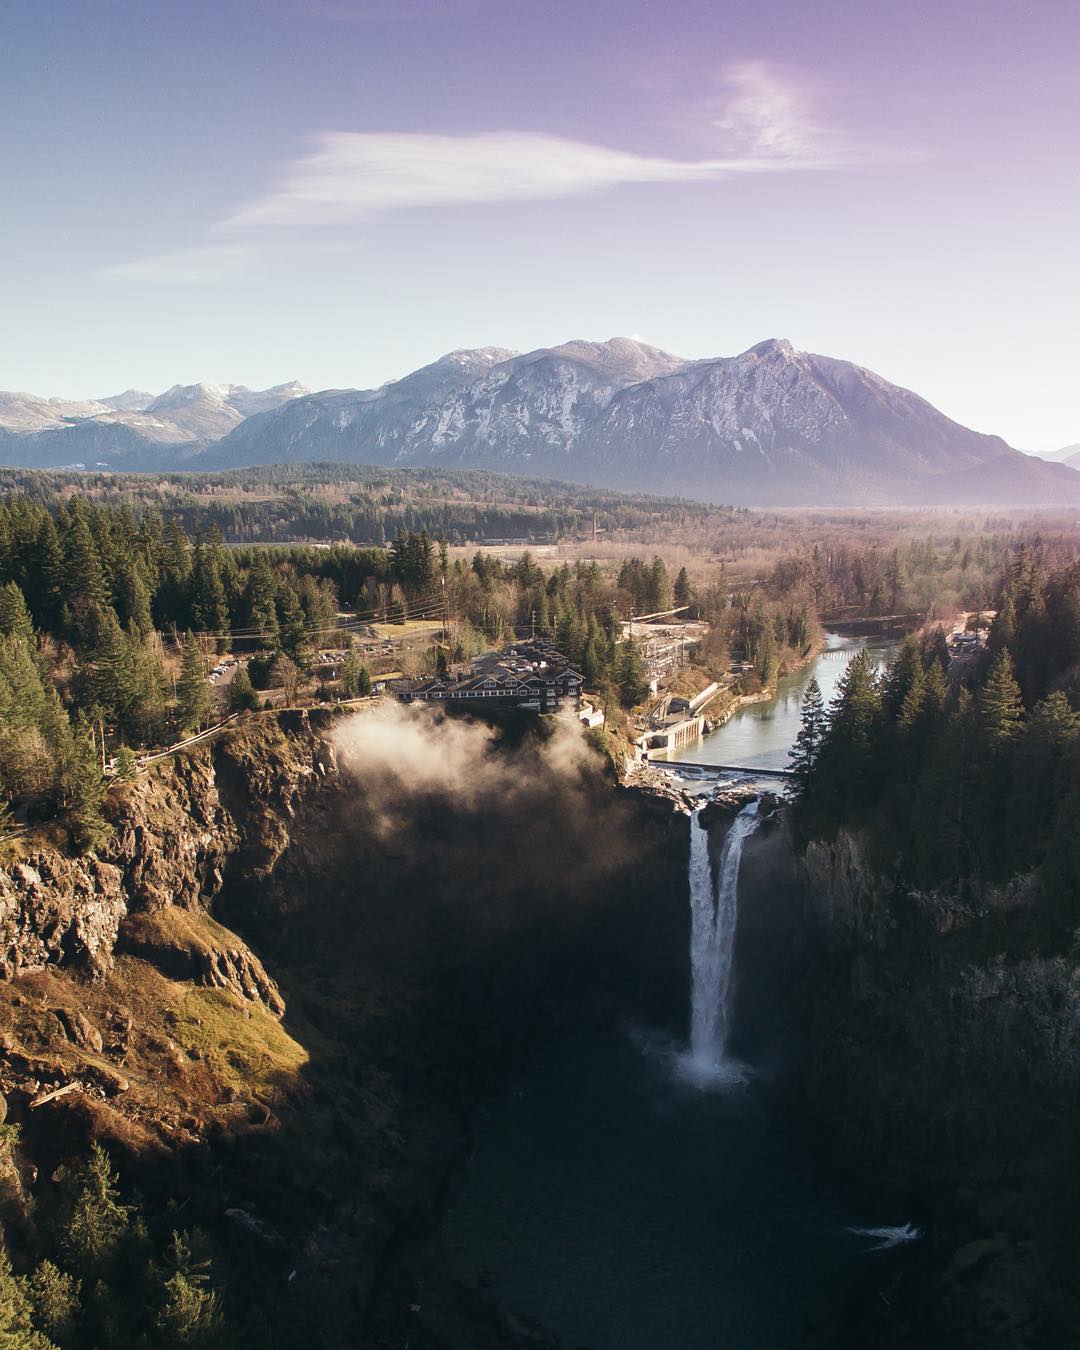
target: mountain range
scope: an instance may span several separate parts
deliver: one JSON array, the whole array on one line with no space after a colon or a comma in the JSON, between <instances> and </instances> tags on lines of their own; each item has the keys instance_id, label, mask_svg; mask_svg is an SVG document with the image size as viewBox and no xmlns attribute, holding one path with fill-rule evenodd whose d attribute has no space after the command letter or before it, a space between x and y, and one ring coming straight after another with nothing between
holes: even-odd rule
<instances>
[{"instance_id":1,"label":"mountain range","mask_svg":"<svg viewBox=\"0 0 1080 1350\"><path fill-rule=\"evenodd\" d=\"M479 468L727 503L762 505L1080 505L1080 473L1067 464L1026 455L1001 440L958 425L917 395L851 362L798 351L786 340L767 340L733 357L686 361L635 340L617 338L599 343L576 341L523 354L497 348L457 351L379 389L310 391L294 383L259 392L232 385L177 386L158 397L137 390L82 405L0 393L0 462L31 467L80 466L120 470L222 469L317 460L406 467Z\"/></svg>"}]
</instances>

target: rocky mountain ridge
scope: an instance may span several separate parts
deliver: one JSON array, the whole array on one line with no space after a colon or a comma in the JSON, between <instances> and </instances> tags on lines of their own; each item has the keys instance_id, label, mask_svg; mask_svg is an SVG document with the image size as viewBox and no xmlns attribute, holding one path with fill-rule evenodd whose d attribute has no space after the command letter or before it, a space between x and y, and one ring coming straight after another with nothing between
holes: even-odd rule
<instances>
[{"instance_id":1,"label":"rocky mountain ridge","mask_svg":"<svg viewBox=\"0 0 1080 1350\"><path fill-rule=\"evenodd\" d=\"M159 395L132 389L100 399L82 400L47 399L24 393L0 391L0 450L10 463L24 463L29 467L57 466L159 468L194 455L200 448L221 438L251 415L271 410L310 391L297 381L258 391L235 385L176 385Z\"/></svg>"},{"instance_id":2,"label":"rocky mountain ridge","mask_svg":"<svg viewBox=\"0 0 1080 1350\"><path fill-rule=\"evenodd\" d=\"M42 428L41 418L60 419L60 410L0 407L0 460L36 467L80 462L91 468L223 470L257 465L324 460L372 465L487 469L725 503L757 505L999 505L1080 504L1080 475L1066 464L1045 462L950 420L922 398L851 362L799 351L785 340L769 339L733 357L685 360L630 338L596 343L575 341L522 354L495 348L456 351L381 388L308 392L289 385L256 394L230 387L200 386L172 390L148 403L136 392L129 410L108 409L68 425Z\"/></svg>"}]
</instances>

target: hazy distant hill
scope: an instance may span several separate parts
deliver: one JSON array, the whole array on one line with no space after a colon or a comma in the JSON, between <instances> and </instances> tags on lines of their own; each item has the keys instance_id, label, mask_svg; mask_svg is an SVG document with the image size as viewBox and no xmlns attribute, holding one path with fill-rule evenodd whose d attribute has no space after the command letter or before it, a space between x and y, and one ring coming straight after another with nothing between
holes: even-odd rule
<instances>
[{"instance_id":1,"label":"hazy distant hill","mask_svg":"<svg viewBox=\"0 0 1080 1350\"><path fill-rule=\"evenodd\" d=\"M1037 457L1045 461L1056 463L1063 463L1080 470L1080 443L1075 443L1055 451L1033 452Z\"/></svg>"},{"instance_id":2,"label":"hazy distant hill","mask_svg":"<svg viewBox=\"0 0 1080 1350\"><path fill-rule=\"evenodd\" d=\"M0 425L14 433L0 447L5 462L42 466L77 462L129 469L226 468L323 460L360 464L485 469L723 502L771 505L832 504L1080 504L1080 472L1017 452L999 438L977 433L947 418L923 399L850 362L796 351L787 341L768 340L735 357L688 361L627 338L600 343L576 342L523 354L492 348L455 352L380 389L310 392L288 385L256 394L231 386L178 386L136 410L105 409L111 417L53 410L51 430L31 432L31 414L22 409L20 424L5 419L0 395ZM101 430L123 417L126 435ZM137 419L153 419L153 435Z\"/></svg>"}]
</instances>

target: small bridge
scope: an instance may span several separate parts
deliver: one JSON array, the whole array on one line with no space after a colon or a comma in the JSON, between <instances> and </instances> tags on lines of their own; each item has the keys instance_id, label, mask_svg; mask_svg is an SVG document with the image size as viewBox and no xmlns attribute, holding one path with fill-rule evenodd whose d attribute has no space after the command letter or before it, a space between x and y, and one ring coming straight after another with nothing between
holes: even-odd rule
<instances>
[{"instance_id":1,"label":"small bridge","mask_svg":"<svg viewBox=\"0 0 1080 1350\"><path fill-rule=\"evenodd\" d=\"M649 759L649 763L656 767L675 769L685 768L709 771L718 775L727 774L740 774L762 778L790 779L793 775L791 769L783 769L736 765L704 763L684 760L670 761Z\"/></svg>"}]
</instances>

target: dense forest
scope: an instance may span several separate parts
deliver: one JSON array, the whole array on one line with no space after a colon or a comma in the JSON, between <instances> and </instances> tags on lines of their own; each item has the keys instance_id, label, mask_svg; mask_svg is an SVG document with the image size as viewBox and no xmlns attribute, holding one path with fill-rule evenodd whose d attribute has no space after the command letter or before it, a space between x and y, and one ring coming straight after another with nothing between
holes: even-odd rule
<instances>
[{"instance_id":1,"label":"dense forest","mask_svg":"<svg viewBox=\"0 0 1080 1350\"><path fill-rule=\"evenodd\" d=\"M32 1255L27 1274L15 1274L6 1247L0 1246L0 1342L11 1350L79 1350L83 1347L200 1347L204 1350L246 1347L294 1346L307 1336L318 1344L325 1300L307 1267L283 1272L267 1255L266 1239L237 1223L211 1232L180 1227L179 1204L149 1209L120 1189L120 1179L103 1148L95 1144L81 1166L64 1169L60 1184L45 1193L45 1205L29 1208L16 1185L0 1189L0 1212L8 1232L18 1236L21 1256ZM0 1173L13 1173L17 1126L0 1124ZM273 1304L273 1320L263 1311Z\"/></svg>"},{"instance_id":2,"label":"dense forest","mask_svg":"<svg viewBox=\"0 0 1080 1350\"><path fill-rule=\"evenodd\" d=\"M941 632L922 642L910 637L883 677L877 674L872 656L862 652L848 667L833 705L826 711L814 683L806 692L802 729L793 757L799 797L798 818L803 832L828 835L842 825L866 828L883 864L920 885L972 892L1023 873L1037 873L1042 895L1041 913L1047 942L1069 945L1080 914L1080 564L1049 571L1021 543L999 583L996 613L985 652L951 665Z\"/></svg>"},{"instance_id":3,"label":"dense forest","mask_svg":"<svg viewBox=\"0 0 1080 1350\"><path fill-rule=\"evenodd\" d=\"M542 542L632 530L659 522L673 529L708 520L715 524L745 514L682 500L637 495L550 481L467 471L399 470L325 464L258 467L217 474L179 473L146 476L0 470L0 495L16 493L49 505L75 489L101 503L159 509L191 534L216 528L228 543L333 542L384 545L398 534L423 531L454 544L512 539L519 542Z\"/></svg>"},{"instance_id":4,"label":"dense forest","mask_svg":"<svg viewBox=\"0 0 1080 1350\"><path fill-rule=\"evenodd\" d=\"M101 772L107 748L117 752L120 773L132 771L131 748L155 747L204 724L215 710L208 671L221 652L244 652L249 658L229 685L227 709L258 707L256 688L281 687L293 699L320 647L352 643L378 622L402 626L417 618L443 630L440 646L399 646L387 660L411 675L465 659L526 632L550 636L609 702L633 707L648 691L640 649L623 634L628 616L678 608L712 625L701 655L717 669L733 658L753 662L760 683L770 683L783 660L807 651L817 634L814 596L800 577L780 575L747 592L730 588L723 571L695 580L684 567L672 578L661 556L609 567L587 560L543 569L527 550L511 563L484 551L452 559L447 541L401 530L387 548L226 546L215 526L190 537L176 516L76 497L48 504L15 495L0 505L0 802L19 803L36 819L67 810L77 842L92 844L103 791ZM358 650L349 650L335 693L353 696L370 688L371 672Z\"/></svg>"}]
</instances>

